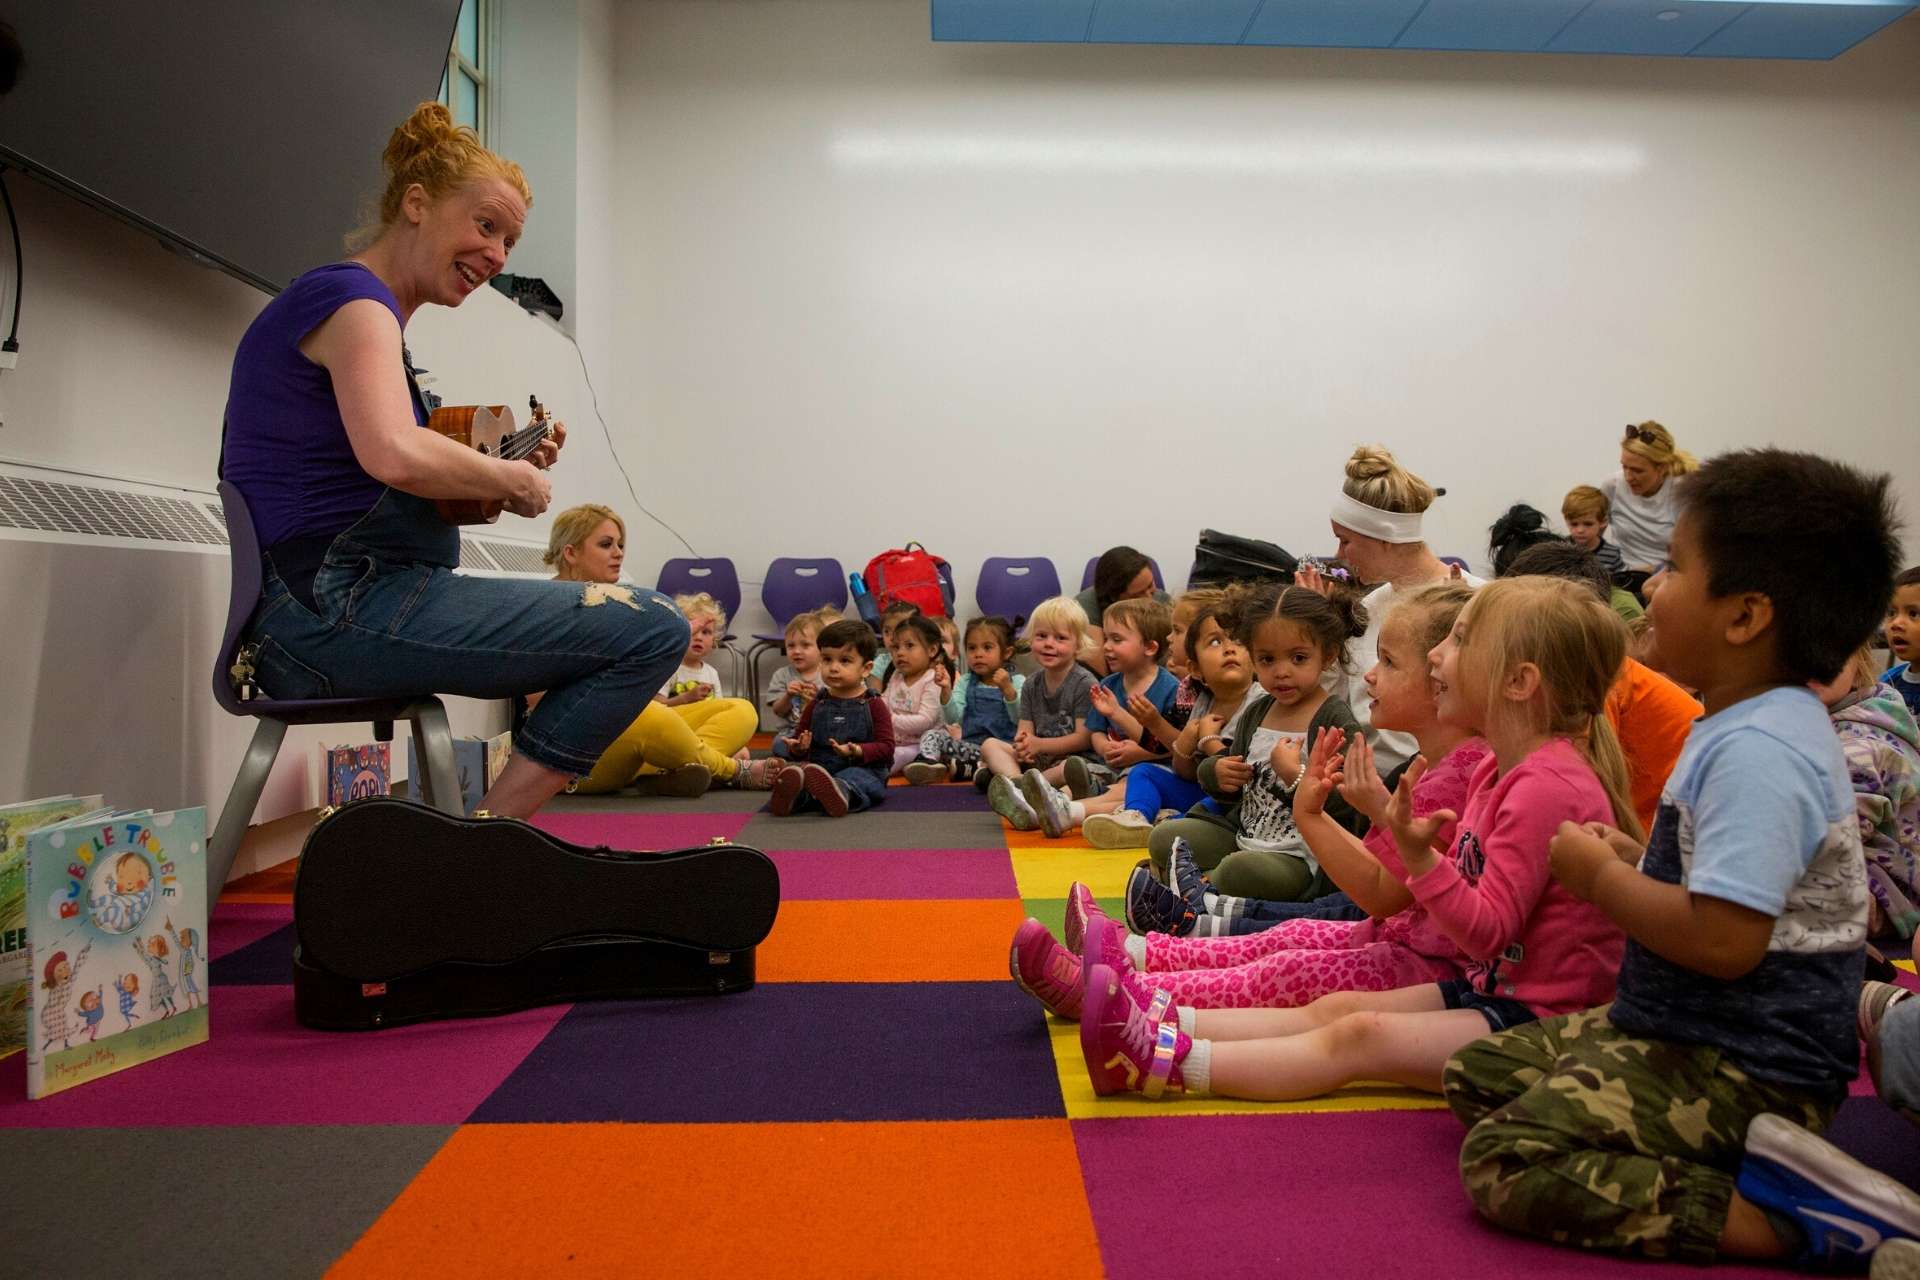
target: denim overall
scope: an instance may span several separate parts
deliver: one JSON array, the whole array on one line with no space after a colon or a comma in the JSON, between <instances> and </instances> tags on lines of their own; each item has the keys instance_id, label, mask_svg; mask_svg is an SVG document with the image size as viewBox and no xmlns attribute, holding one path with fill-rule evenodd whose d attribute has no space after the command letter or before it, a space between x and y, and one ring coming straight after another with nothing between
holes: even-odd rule
<instances>
[{"instance_id":1,"label":"denim overall","mask_svg":"<svg viewBox=\"0 0 1920 1280\"><path fill-rule=\"evenodd\" d=\"M580 776L590 772L605 749L635 720L678 665L687 643L688 625L670 600L652 591L616 585L456 576L459 531L441 520L432 501L387 488L365 515L332 540L312 582L313 610L293 594L265 553L263 596L250 619L246 639L260 688L272 699L375 698L433 693L492 699L546 690L515 738L515 749L545 767Z\"/></svg>"},{"instance_id":2,"label":"denim overall","mask_svg":"<svg viewBox=\"0 0 1920 1280\"><path fill-rule=\"evenodd\" d=\"M999 688L974 676L970 686L961 721L962 738L976 746L991 738L1010 742L1016 731L1016 725Z\"/></svg>"},{"instance_id":3,"label":"denim overall","mask_svg":"<svg viewBox=\"0 0 1920 1280\"><path fill-rule=\"evenodd\" d=\"M877 765L843 757L829 745L830 741L845 743L864 743L872 741L874 733L872 715L866 694L851 699L828 696L823 692L817 699L810 724L811 740L808 762L818 765L835 775L847 794L850 811L861 811L884 800L887 777L891 769L891 757Z\"/></svg>"}]
</instances>

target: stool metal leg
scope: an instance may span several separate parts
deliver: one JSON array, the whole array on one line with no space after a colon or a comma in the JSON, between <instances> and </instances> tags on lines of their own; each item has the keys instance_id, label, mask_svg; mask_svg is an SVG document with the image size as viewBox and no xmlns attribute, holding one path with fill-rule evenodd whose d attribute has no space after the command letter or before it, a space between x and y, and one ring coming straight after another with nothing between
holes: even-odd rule
<instances>
[{"instance_id":1,"label":"stool metal leg","mask_svg":"<svg viewBox=\"0 0 1920 1280\"><path fill-rule=\"evenodd\" d=\"M415 779L416 784L423 787L421 797L424 802L444 812L458 816L464 814L465 809L455 763L451 730L444 706L438 699L430 699L414 705L410 718L425 779Z\"/></svg>"},{"instance_id":2,"label":"stool metal leg","mask_svg":"<svg viewBox=\"0 0 1920 1280\"><path fill-rule=\"evenodd\" d=\"M207 894L209 903L217 900L230 872L287 731L287 724L278 720L260 717L208 846L207 873Z\"/></svg>"}]
</instances>

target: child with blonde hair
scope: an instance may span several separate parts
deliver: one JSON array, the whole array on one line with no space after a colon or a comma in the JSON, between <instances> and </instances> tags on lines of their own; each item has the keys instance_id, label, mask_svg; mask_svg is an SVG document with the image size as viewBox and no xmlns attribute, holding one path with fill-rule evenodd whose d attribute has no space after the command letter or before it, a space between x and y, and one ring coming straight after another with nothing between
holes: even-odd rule
<instances>
[{"instance_id":1,"label":"child with blonde hair","mask_svg":"<svg viewBox=\"0 0 1920 1280\"><path fill-rule=\"evenodd\" d=\"M1029 617L1027 635L1030 651L1041 670L1026 681L1021 696L1020 715L1012 741L987 740L981 747L981 765L989 772L988 797L993 810L1017 830L1037 830L1038 817L1015 783L1026 768L1039 768L1048 781L1059 784L1066 759L1091 752L1091 735L1087 727L1095 678L1075 660L1089 627L1086 614L1072 598L1061 596L1040 602Z\"/></svg>"},{"instance_id":2,"label":"child with blonde hair","mask_svg":"<svg viewBox=\"0 0 1920 1280\"><path fill-rule=\"evenodd\" d=\"M786 759L786 737L795 732L807 702L818 693L822 680L816 643L819 631L842 616L829 605L794 616L783 630L783 650L788 661L773 673L763 693L763 703L783 723L775 729L773 756Z\"/></svg>"},{"instance_id":3,"label":"child with blonde hair","mask_svg":"<svg viewBox=\"0 0 1920 1280\"><path fill-rule=\"evenodd\" d=\"M677 670L656 696L656 701L674 710L693 731L702 746L700 761L719 782L733 778L748 761L747 744L758 727L758 712L748 699L720 697L721 679L717 670L704 659L717 645L727 622L724 609L712 595L703 592L675 597L675 603L687 620L690 631L688 647Z\"/></svg>"},{"instance_id":4,"label":"child with blonde hair","mask_svg":"<svg viewBox=\"0 0 1920 1280\"><path fill-rule=\"evenodd\" d=\"M1439 810L1417 817L1413 798L1429 765L1420 757L1406 771L1385 812L1410 895L1467 959L1466 976L1385 990L1336 992L1301 1008L1191 1010L1153 992L1153 974L1137 974L1119 929L1095 909L1088 913L1082 945L1087 984L1081 1015L1081 1043L1096 1093L1136 1090L1150 1096L1186 1091L1271 1100L1312 1097L1357 1079L1385 1080L1437 1093L1449 1054L1489 1033L1602 1002L1610 997L1624 938L1608 917L1561 886L1549 874L1547 846L1562 823L1611 822L1635 828L1623 759L1601 712L1625 651L1624 626L1590 592L1563 581L1523 577L1496 582L1477 593L1432 655L1437 720L1484 739L1491 749L1474 770L1462 812ZM1457 825L1449 853L1441 854L1433 841L1450 822ZM1324 768L1304 801L1311 809L1329 777Z\"/></svg>"}]
</instances>

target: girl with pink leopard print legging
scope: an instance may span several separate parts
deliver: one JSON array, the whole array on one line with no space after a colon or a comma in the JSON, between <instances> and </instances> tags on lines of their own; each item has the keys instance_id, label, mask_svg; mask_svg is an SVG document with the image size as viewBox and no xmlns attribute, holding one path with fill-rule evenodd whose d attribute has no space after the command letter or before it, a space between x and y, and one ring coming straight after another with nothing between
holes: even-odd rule
<instances>
[{"instance_id":1,"label":"girl with pink leopard print legging","mask_svg":"<svg viewBox=\"0 0 1920 1280\"><path fill-rule=\"evenodd\" d=\"M1386 818L1390 798L1365 737L1354 738L1341 771L1342 733L1329 729L1316 743L1295 795L1296 824L1328 875L1370 915L1360 922L1313 919L1291 920L1261 932L1237 937L1185 937L1156 933L1126 939L1131 960L1154 989L1168 992L1179 1006L1207 1009L1298 1007L1335 991L1380 991L1459 978L1467 963L1458 946L1413 899ZM1439 722L1427 655L1449 632L1473 592L1462 583L1432 586L1400 601L1383 622L1377 664L1365 674L1373 725L1412 734L1431 764L1411 792L1415 815L1462 811L1473 772L1489 748L1466 730ZM1023 926L1014 948L1016 978L1042 999L1048 971L1078 969L1079 926L1092 896L1077 884L1068 897L1068 945L1063 947L1035 921ZM1326 816L1324 802L1335 787L1374 824L1364 843ZM1190 899L1201 897L1190 862L1176 846L1173 870ZM1452 823L1444 824L1436 839L1444 845L1452 842ZM1022 975L1023 957L1034 969Z\"/></svg>"}]
</instances>

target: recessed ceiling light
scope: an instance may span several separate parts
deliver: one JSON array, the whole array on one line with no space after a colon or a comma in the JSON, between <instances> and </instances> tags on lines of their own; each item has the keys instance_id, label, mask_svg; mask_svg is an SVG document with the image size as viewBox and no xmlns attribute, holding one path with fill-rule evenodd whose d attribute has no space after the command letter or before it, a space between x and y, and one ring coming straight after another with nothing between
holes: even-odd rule
<instances>
[{"instance_id":1,"label":"recessed ceiling light","mask_svg":"<svg viewBox=\"0 0 1920 1280\"><path fill-rule=\"evenodd\" d=\"M1657 21L1669 22L1677 20L1682 16L1680 11L1671 9L1658 12L1654 15Z\"/></svg>"}]
</instances>

